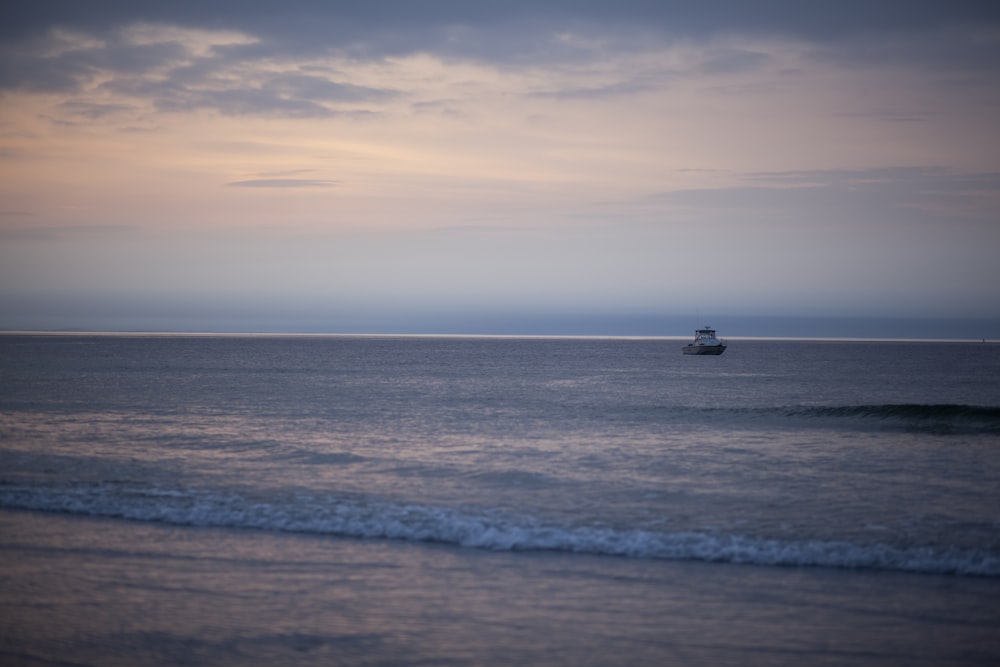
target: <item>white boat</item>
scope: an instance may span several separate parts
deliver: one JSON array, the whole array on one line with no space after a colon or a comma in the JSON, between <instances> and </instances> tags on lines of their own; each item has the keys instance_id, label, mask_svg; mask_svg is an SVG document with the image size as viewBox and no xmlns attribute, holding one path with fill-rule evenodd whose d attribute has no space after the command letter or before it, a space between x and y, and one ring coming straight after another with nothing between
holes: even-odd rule
<instances>
[{"instance_id":1,"label":"white boat","mask_svg":"<svg viewBox=\"0 0 1000 667\"><path fill-rule=\"evenodd\" d=\"M717 338L715 330L706 326L705 328L697 329L694 341L683 347L682 350L685 355L720 355L726 350L727 345L724 341Z\"/></svg>"}]
</instances>

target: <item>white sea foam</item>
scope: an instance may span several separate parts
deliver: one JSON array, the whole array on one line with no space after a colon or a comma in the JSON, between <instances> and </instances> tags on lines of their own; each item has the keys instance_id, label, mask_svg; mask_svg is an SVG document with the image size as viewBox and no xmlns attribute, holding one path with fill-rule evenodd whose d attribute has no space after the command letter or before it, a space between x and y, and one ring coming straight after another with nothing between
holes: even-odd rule
<instances>
[{"instance_id":1,"label":"white sea foam","mask_svg":"<svg viewBox=\"0 0 1000 667\"><path fill-rule=\"evenodd\" d=\"M906 546L813 540L784 540L714 532L659 532L644 530L549 524L527 517L518 517L487 511L465 511L412 504L385 503L363 498L297 498L291 503L256 502L231 494L131 487L107 483L59 488L6 485L0 488L0 507L57 512L181 525L314 533L357 538L379 538L446 543L465 547L505 551L550 551L596 555L778 566L813 566L839 568L855 568L1000 577L1000 553L952 547Z\"/></svg>"}]
</instances>

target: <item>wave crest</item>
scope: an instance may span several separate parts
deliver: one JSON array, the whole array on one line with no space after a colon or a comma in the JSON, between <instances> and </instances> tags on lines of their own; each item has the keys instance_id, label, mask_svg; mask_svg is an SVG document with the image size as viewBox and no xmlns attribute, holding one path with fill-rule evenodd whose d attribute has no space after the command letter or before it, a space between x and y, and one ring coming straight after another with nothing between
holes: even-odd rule
<instances>
[{"instance_id":1,"label":"wave crest","mask_svg":"<svg viewBox=\"0 0 1000 667\"><path fill-rule=\"evenodd\" d=\"M779 566L809 566L874 569L942 574L1000 577L1000 554L954 547L900 547L883 544L858 544L844 541L786 540L707 532L662 532L548 524L525 517L514 517L490 511L463 511L419 505L378 502L365 498L297 497L285 506L252 501L238 496L204 492L126 487L113 483L58 489L23 486L0 486L0 507L196 526L298 532L357 538L381 538L451 544L457 546L504 551L549 551L595 555Z\"/></svg>"},{"instance_id":2,"label":"wave crest","mask_svg":"<svg viewBox=\"0 0 1000 667\"><path fill-rule=\"evenodd\" d=\"M843 419L854 419L873 420L914 430L938 433L1000 433L1000 407L959 404L867 404L836 406L813 406L788 409L788 415L795 416Z\"/></svg>"}]
</instances>

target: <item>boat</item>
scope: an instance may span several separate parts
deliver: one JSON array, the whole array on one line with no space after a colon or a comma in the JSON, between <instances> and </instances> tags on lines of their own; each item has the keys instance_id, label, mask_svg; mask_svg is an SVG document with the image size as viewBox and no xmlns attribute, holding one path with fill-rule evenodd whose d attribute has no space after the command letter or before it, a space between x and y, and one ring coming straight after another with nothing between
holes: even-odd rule
<instances>
[{"instance_id":1,"label":"boat","mask_svg":"<svg viewBox=\"0 0 1000 667\"><path fill-rule=\"evenodd\" d=\"M707 326L700 329L696 329L694 341L683 347L682 350L685 355L720 355L726 350L727 346L726 342L717 338L715 330Z\"/></svg>"}]
</instances>

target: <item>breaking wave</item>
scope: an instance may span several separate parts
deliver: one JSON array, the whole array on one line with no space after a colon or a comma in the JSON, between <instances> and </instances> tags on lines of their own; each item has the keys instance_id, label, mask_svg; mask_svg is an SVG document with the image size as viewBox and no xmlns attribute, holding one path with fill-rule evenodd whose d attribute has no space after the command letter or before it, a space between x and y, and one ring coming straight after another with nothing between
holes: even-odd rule
<instances>
[{"instance_id":1,"label":"breaking wave","mask_svg":"<svg viewBox=\"0 0 1000 667\"><path fill-rule=\"evenodd\" d=\"M786 411L789 416L863 420L913 430L940 433L1000 433L1000 407L959 404L862 404L839 406L810 406L793 408Z\"/></svg>"},{"instance_id":2,"label":"breaking wave","mask_svg":"<svg viewBox=\"0 0 1000 667\"><path fill-rule=\"evenodd\" d=\"M1000 553L954 547L900 546L817 540L786 540L696 531L674 532L548 524L525 517L515 517L486 510L459 510L411 504L384 503L361 497L351 498L296 496L281 504L256 501L235 495L199 491L149 489L109 482L56 489L14 485L0 485L0 507L192 526L296 532L356 538L377 538L450 544L456 546L512 552L552 551L577 554L778 566L813 566L1000 577Z\"/></svg>"}]
</instances>

